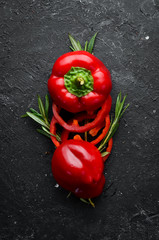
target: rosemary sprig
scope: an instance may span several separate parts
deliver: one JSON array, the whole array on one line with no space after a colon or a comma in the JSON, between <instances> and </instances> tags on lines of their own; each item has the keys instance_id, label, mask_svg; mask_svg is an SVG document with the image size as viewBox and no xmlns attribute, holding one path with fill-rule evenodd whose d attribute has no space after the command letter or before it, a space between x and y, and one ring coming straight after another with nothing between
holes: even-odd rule
<instances>
[{"instance_id":1,"label":"rosemary sprig","mask_svg":"<svg viewBox=\"0 0 159 240\"><path fill-rule=\"evenodd\" d=\"M81 46L78 40L78 42L77 42L69 33L69 38L72 45L71 47L70 45L71 50L75 51L79 51L82 50Z\"/></svg>"},{"instance_id":2,"label":"rosemary sprig","mask_svg":"<svg viewBox=\"0 0 159 240\"><path fill-rule=\"evenodd\" d=\"M61 141L59 134L53 135L55 134L50 133L50 125L48 117L49 105L49 98L47 94L45 97L45 108L40 96L38 94L38 104L40 113L34 109L32 108L30 108L30 112L28 111L23 115L20 117L29 117L31 118L39 124L41 125L41 129L37 129L38 132L50 138L50 136L54 136L59 141Z\"/></svg>"},{"instance_id":3,"label":"rosemary sprig","mask_svg":"<svg viewBox=\"0 0 159 240\"><path fill-rule=\"evenodd\" d=\"M104 157L110 154L110 153L106 151L106 152L101 153L101 156Z\"/></svg>"},{"instance_id":4,"label":"rosemary sprig","mask_svg":"<svg viewBox=\"0 0 159 240\"><path fill-rule=\"evenodd\" d=\"M102 152L105 148L106 144L112 137L117 130L119 126L119 121L128 107L129 107L129 105L128 103L124 109L123 109L126 98L126 97L125 95L122 101L121 93L121 91L118 95L116 102L115 113L115 117L113 121L111 120L110 128L109 129L107 134L103 140L98 148L100 152ZM101 154L103 154L105 156L110 153L105 152Z\"/></svg>"},{"instance_id":5,"label":"rosemary sprig","mask_svg":"<svg viewBox=\"0 0 159 240\"><path fill-rule=\"evenodd\" d=\"M94 208L95 208L95 204L92 202L91 198L88 198L88 200L83 198L80 198L81 201L87 204L89 204Z\"/></svg>"},{"instance_id":6,"label":"rosemary sprig","mask_svg":"<svg viewBox=\"0 0 159 240\"><path fill-rule=\"evenodd\" d=\"M86 41L85 44L84 51L87 51L88 41Z\"/></svg>"},{"instance_id":7,"label":"rosemary sprig","mask_svg":"<svg viewBox=\"0 0 159 240\"><path fill-rule=\"evenodd\" d=\"M91 53L92 53L96 37L97 33L96 32L89 42L87 40L85 43L84 50L82 47L80 43L80 42L75 40L74 37L71 36L71 34L69 34L69 38L72 45L71 47L70 45L70 49L73 51L79 51L83 50L88 52Z\"/></svg>"},{"instance_id":8,"label":"rosemary sprig","mask_svg":"<svg viewBox=\"0 0 159 240\"><path fill-rule=\"evenodd\" d=\"M95 34L91 39L88 45L87 50L88 52L92 53L95 41L95 40L97 33L95 33Z\"/></svg>"},{"instance_id":9,"label":"rosemary sprig","mask_svg":"<svg viewBox=\"0 0 159 240\"><path fill-rule=\"evenodd\" d=\"M45 96L45 115L48 120L49 105L49 98L47 94Z\"/></svg>"}]
</instances>

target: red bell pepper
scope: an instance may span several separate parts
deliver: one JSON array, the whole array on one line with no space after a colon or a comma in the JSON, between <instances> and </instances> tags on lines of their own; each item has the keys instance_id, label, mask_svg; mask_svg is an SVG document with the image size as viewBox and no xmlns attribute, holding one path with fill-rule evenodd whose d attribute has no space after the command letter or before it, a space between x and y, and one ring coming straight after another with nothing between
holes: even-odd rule
<instances>
[{"instance_id":1,"label":"red bell pepper","mask_svg":"<svg viewBox=\"0 0 159 240\"><path fill-rule=\"evenodd\" d=\"M110 124L110 118L108 114L105 119L105 126L103 130L102 129L102 133L94 140L90 142L95 145L99 143L101 141L103 141L101 140L105 137L109 130Z\"/></svg>"},{"instance_id":2,"label":"red bell pepper","mask_svg":"<svg viewBox=\"0 0 159 240\"><path fill-rule=\"evenodd\" d=\"M50 133L53 134L50 136L52 141L56 147L59 147L60 146L60 142L55 138L57 137L55 137L56 135L56 127L57 121L54 117L53 115L50 125ZM54 137L53 135L55 135Z\"/></svg>"},{"instance_id":3,"label":"red bell pepper","mask_svg":"<svg viewBox=\"0 0 159 240\"><path fill-rule=\"evenodd\" d=\"M68 111L73 113L80 112L85 110L90 111L97 109L102 106L106 99L110 93L112 85L110 74L108 70L102 62L96 57L90 53L85 51L76 51L67 53L58 58L53 66L52 73L48 81L48 89L54 103Z\"/></svg>"},{"instance_id":4,"label":"red bell pepper","mask_svg":"<svg viewBox=\"0 0 159 240\"><path fill-rule=\"evenodd\" d=\"M83 114L79 114L75 116L74 119L70 119L68 122L69 125L74 126L72 125L76 126L80 126L79 125L78 123L83 121L84 120L92 119L96 117L95 116L94 114L89 115ZM68 140L70 132L71 131L69 131L65 129L64 128L61 134L61 141L63 142L67 140ZM75 123L76 120L76 125ZM50 131L51 133L51 130Z\"/></svg>"},{"instance_id":5,"label":"red bell pepper","mask_svg":"<svg viewBox=\"0 0 159 240\"><path fill-rule=\"evenodd\" d=\"M110 124L110 118L108 114L105 119L105 126L102 131L102 132L97 138L90 142L91 144L96 145L105 137L109 130ZM74 118L76 119L72 119L68 121L69 124L79 126L79 122L80 122L87 119L94 118L94 115L89 116L85 115L81 115L83 114L80 115L76 117ZM63 142L67 140L68 140L69 136L69 132L70 133L68 130L64 129L62 132L61 137L61 141ZM96 127L98 128L97 132L96 131L96 129L91 129L89 132L89 134L93 130L97 133L102 127L103 127L103 122L100 128L100 126ZM74 139L80 139L81 141L81 137L80 135L76 135L75 134ZM54 134L56 134L56 132L52 131L52 128L50 128L50 132ZM52 140L55 140L56 139L54 136ZM91 135L93 136L97 135L95 134L96 135ZM75 123L76 120L76 125Z\"/></svg>"},{"instance_id":6,"label":"red bell pepper","mask_svg":"<svg viewBox=\"0 0 159 240\"><path fill-rule=\"evenodd\" d=\"M52 160L52 169L53 175L56 180L58 184L67 190L73 192L77 196L81 198L92 198L97 196L101 194L105 183L105 178L103 173L104 165L101 155L98 149L93 145L91 143L80 140L74 140L70 139L72 140L67 140L58 147L55 151Z\"/></svg>"},{"instance_id":7,"label":"red bell pepper","mask_svg":"<svg viewBox=\"0 0 159 240\"><path fill-rule=\"evenodd\" d=\"M77 132L81 133L89 130L95 127L102 122L108 113L110 112L112 100L110 94L104 103L102 107L98 112L96 117L93 121L88 123L83 126L80 126L70 125L65 122L59 114L60 109L53 103L53 112L54 116L59 124L64 128L69 131L72 132Z\"/></svg>"},{"instance_id":8,"label":"red bell pepper","mask_svg":"<svg viewBox=\"0 0 159 240\"><path fill-rule=\"evenodd\" d=\"M105 162L109 156L111 152L113 144L113 138L110 138L109 142L108 140L108 146L106 150L106 152L109 152L109 154L107 154L107 155L103 157L103 161Z\"/></svg>"}]
</instances>

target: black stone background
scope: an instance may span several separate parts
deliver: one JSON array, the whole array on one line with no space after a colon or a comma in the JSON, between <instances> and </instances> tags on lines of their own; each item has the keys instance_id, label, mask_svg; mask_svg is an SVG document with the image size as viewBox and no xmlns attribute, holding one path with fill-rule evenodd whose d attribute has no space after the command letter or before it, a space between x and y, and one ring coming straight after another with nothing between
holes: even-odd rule
<instances>
[{"instance_id":1,"label":"black stone background","mask_svg":"<svg viewBox=\"0 0 159 240\"><path fill-rule=\"evenodd\" d=\"M65 239L104 240L145 240L149 239L154 240L159 239L159 143L158 139L159 105L158 63L159 59L158 53L159 19L159 0L135 0L131 1L125 0L74 0L70 1L30 0L25 1L13 0L2 0L0 4L0 22L1 28L0 39L1 49L0 53L1 79L1 158L1 188L0 192L1 206L1 217L0 240L25 240L36 239L61 240ZM96 207L95 209L72 196L67 199L67 192L60 188L55 188L56 184L51 172L51 159L54 151L54 147L50 140L36 132L37 124L30 119L21 119L20 116L31 107L37 108L37 93L44 97L47 92L47 81L50 75L53 64L59 56L69 51L68 31L83 43L97 31L99 31L94 52L97 57L102 60L111 72L113 87L111 95L113 99L113 109L117 95L121 89L123 94L128 94L127 101L131 104L120 124L120 127L114 138L114 144L112 153L105 165L106 184L102 195L94 200ZM51 152L47 156L46 152Z\"/></svg>"}]
</instances>

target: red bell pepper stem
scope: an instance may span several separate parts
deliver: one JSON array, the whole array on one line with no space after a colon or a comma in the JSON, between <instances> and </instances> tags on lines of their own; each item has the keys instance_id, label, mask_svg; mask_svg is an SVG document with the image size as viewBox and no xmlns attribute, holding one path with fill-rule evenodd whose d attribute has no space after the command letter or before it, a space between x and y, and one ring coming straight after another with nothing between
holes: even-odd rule
<instances>
[{"instance_id":1,"label":"red bell pepper stem","mask_svg":"<svg viewBox=\"0 0 159 240\"><path fill-rule=\"evenodd\" d=\"M102 107L98 112L96 117L92 122L88 123L83 126L76 126L67 124L61 117L58 112L58 108L53 102L53 112L54 116L60 125L67 130L71 132L75 132L82 133L86 131L88 131L96 126L102 122L107 114L110 112L112 100L110 94L104 103Z\"/></svg>"},{"instance_id":2,"label":"red bell pepper stem","mask_svg":"<svg viewBox=\"0 0 159 240\"><path fill-rule=\"evenodd\" d=\"M105 162L109 156L111 152L113 144L113 138L111 138L108 142L108 148L107 146L106 152L109 152L109 154L104 157L103 158L104 163Z\"/></svg>"},{"instance_id":3,"label":"red bell pepper stem","mask_svg":"<svg viewBox=\"0 0 159 240\"><path fill-rule=\"evenodd\" d=\"M56 127L57 121L54 116L53 118L52 116L52 119L50 125L50 133L54 134L55 136L56 134ZM57 140L56 137L52 136L51 135L51 139L54 144L56 147L60 146L60 144Z\"/></svg>"},{"instance_id":4,"label":"red bell pepper stem","mask_svg":"<svg viewBox=\"0 0 159 240\"><path fill-rule=\"evenodd\" d=\"M95 140L91 141L91 143L95 145L99 143L106 135L109 129L110 125L110 118L108 114L105 119L105 125L106 123L105 127L102 132Z\"/></svg>"}]
</instances>

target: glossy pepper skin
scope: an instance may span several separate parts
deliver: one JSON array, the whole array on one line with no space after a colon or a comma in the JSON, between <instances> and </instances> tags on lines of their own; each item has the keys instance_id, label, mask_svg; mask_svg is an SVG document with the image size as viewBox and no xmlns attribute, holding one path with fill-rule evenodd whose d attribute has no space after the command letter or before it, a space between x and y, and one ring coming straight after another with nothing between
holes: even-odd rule
<instances>
[{"instance_id":1,"label":"glossy pepper skin","mask_svg":"<svg viewBox=\"0 0 159 240\"><path fill-rule=\"evenodd\" d=\"M102 62L96 57L90 53L85 51L73 51L75 52L70 52L63 55L57 59L53 67L51 76L48 81L48 89L51 96L54 102L54 103L68 111L74 113L84 111L91 111L97 109L102 106L107 97L110 93L112 85L110 74L108 70ZM93 90L86 95L81 97L77 97L77 96L71 93L66 89L64 81L64 75L70 71L71 67L77 67L84 68L90 71L94 81Z\"/></svg>"},{"instance_id":2,"label":"glossy pepper skin","mask_svg":"<svg viewBox=\"0 0 159 240\"><path fill-rule=\"evenodd\" d=\"M90 143L80 140L76 140L70 139L72 140L67 140L58 147L55 151L52 160L52 169L53 175L56 180L60 186L67 190L72 192L78 197L82 198L86 198L86 199L95 197L101 194L105 183L105 178L103 174L104 164L100 153L96 147Z\"/></svg>"}]
</instances>

